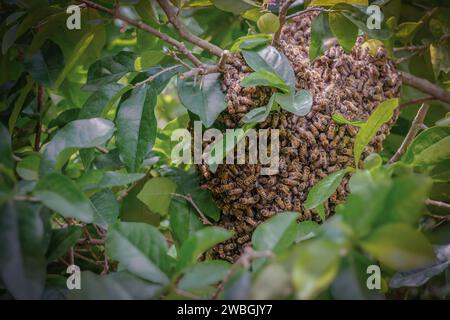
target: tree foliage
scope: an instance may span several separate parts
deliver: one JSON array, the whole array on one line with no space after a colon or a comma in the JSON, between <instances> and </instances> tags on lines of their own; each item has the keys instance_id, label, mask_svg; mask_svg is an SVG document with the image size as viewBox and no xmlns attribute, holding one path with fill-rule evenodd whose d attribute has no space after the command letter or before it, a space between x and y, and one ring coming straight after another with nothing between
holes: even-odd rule
<instances>
[{"instance_id":1,"label":"tree foliage","mask_svg":"<svg viewBox=\"0 0 450 320\"><path fill-rule=\"evenodd\" d=\"M379 0L375 1L294 1L283 18L280 1L237 0L129 1L96 1L3 1L0 5L1 63L0 84L0 297L7 299L83 299L262 298L317 299L448 298L450 254L449 195L450 135L449 120L450 62L449 58L450 8L438 1ZM427 80L426 86L403 84L400 97L382 102L367 121L351 121L334 114L334 122L359 128L353 152L357 165L328 175L310 190L305 206L321 215L321 225L311 221L298 222L298 212L281 212L258 226L252 237L252 245L235 264L210 258L209 249L233 236L233 231L210 225L221 218L210 193L202 188L195 167L171 161L172 131L187 127L189 120L200 119L205 128L215 127L216 119L227 106L221 87L220 59L216 51L240 52L253 73L242 79L242 87L267 86L274 90L268 105L248 111L243 121L247 129L282 109L302 117L310 111L314 99L308 90L297 90L292 65L276 47L276 33L283 20L315 6L321 11L312 24L309 56L312 62L324 52L323 42L333 36L346 51L350 51L358 35L364 35L371 55L383 44L402 71ZM402 114L385 143L383 153L371 155L359 166L362 151L399 105ZM350 176L350 195L331 218L325 219L323 204L334 192L345 176ZM368 4L380 5L384 17L379 30L366 27ZM74 263L81 268L81 290L66 289L67 266ZM366 287L368 265L381 265L382 287L371 291ZM410 141L399 161L389 162L413 125L421 125L421 132ZM79 4L81 30L67 28L67 6ZM430 108L423 124L413 122L421 101L429 101ZM166 5L177 13L166 12Z\"/></svg>"}]
</instances>

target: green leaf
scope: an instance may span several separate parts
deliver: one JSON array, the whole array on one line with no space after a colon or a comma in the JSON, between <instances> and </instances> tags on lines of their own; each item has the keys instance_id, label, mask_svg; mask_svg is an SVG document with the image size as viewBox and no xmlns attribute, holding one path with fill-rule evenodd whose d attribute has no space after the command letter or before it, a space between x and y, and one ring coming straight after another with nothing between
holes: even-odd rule
<instances>
[{"instance_id":1,"label":"green leaf","mask_svg":"<svg viewBox=\"0 0 450 320\"><path fill-rule=\"evenodd\" d=\"M330 30L327 17L325 13L321 13L315 17L312 23L311 28L310 42L309 51L309 57L311 62L317 57L323 54L324 50L323 46L323 42L328 38L332 37L331 30Z\"/></svg>"},{"instance_id":2,"label":"green leaf","mask_svg":"<svg viewBox=\"0 0 450 320\"><path fill-rule=\"evenodd\" d=\"M9 169L13 169L14 168L14 164L12 156L11 142L11 138L10 134L5 126L1 123L0 124L0 166L2 166Z\"/></svg>"},{"instance_id":3,"label":"green leaf","mask_svg":"<svg viewBox=\"0 0 450 320\"><path fill-rule=\"evenodd\" d=\"M179 247L191 236L197 231L203 227L203 225L199 218L198 218L194 208L185 200L180 198L174 197L170 203L169 212L170 226L173 238Z\"/></svg>"},{"instance_id":4,"label":"green leaf","mask_svg":"<svg viewBox=\"0 0 450 320\"><path fill-rule=\"evenodd\" d=\"M24 158L17 164L16 171L17 173L22 179L31 181L36 180L38 180L39 174L39 169L41 158L40 154L38 153L34 153Z\"/></svg>"},{"instance_id":5,"label":"green leaf","mask_svg":"<svg viewBox=\"0 0 450 320\"><path fill-rule=\"evenodd\" d=\"M25 68L30 74L33 79L40 84L44 85L46 87L50 88L54 87L56 81L59 75L63 69L65 64L63 54L59 46L53 42L47 41L38 52L37 52L25 61Z\"/></svg>"},{"instance_id":6,"label":"green leaf","mask_svg":"<svg viewBox=\"0 0 450 320\"><path fill-rule=\"evenodd\" d=\"M219 114L226 109L225 96L221 89L220 82L219 83L220 73L213 73L203 76L201 81L197 81L194 79L178 80L178 94L182 103L188 110L197 115L198 115L204 126L208 128L208 127L212 126Z\"/></svg>"},{"instance_id":7,"label":"green leaf","mask_svg":"<svg viewBox=\"0 0 450 320\"><path fill-rule=\"evenodd\" d=\"M450 72L450 60L449 56L450 46L448 40L438 45L430 44L430 56L436 80L438 78L441 72L446 73Z\"/></svg>"},{"instance_id":8,"label":"green leaf","mask_svg":"<svg viewBox=\"0 0 450 320\"><path fill-rule=\"evenodd\" d=\"M56 80L54 85L55 89L59 88L62 83L66 78L67 76L73 69L79 61L82 56L88 48L95 37L95 29L85 33L72 52L70 56L65 63L63 68L61 72L58 76Z\"/></svg>"},{"instance_id":9,"label":"green leaf","mask_svg":"<svg viewBox=\"0 0 450 320\"><path fill-rule=\"evenodd\" d=\"M350 52L354 46L358 33L358 28L346 17L341 13L329 13L328 15L330 28L332 32L335 36L340 44L346 52Z\"/></svg>"},{"instance_id":10,"label":"green leaf","mask_svg":"<svg viewBox=\"0 0 450 320\"><path fill-rule=\"evenodd\" d=\"M94 223L107 229L108 225L115 223L119 214L119 205L113 192L108 189L104 189L94 194L90 199L95 209L95 211L93 223Z\"/></svg>"},{"instance_id":11,"label":"green leaf","mask_svg":"<svg viewBox=\"0 0 450 320\"><path fill-rule=\"evenodd\" d=\"M368 4L368 0L312 0L308 5L308 7L315 6L325 6L323 7L333 6L339 3L345 3L359 5L363 6L367 6Z\"/></svg>"},{"instance_id":12,"label":"green leaf","mask_svg":"<svg viewBox=\"0 0 450 320\"><path fill-rule=\"evenodd\" d=\"M44 176L56 170L59 170L75 149L89 148L102 145L111 137L115 129L113 122L99 118L91 118L93 119L82 120L78 120L71 122L57 132L49 144L45 148L40 167L40 176Z\"/></svg>"},{"instance_id":13,"label":"green leaf","mask_svg":"<svg viewBox=\"0 0 450 320\"><path fill-rule=\"evenodd\" d=\"M255 2L251 0L212 0L213 4L219 9L224 11L229 12L236 14L239 14L243 12L253 8L257 6Z\"/></svg>"},{"instance_id":14,"label":"green leaf","mask_svg":"<svg viewBox=\"0 0 450 320\"><path fill-rule=\"evenodd\" d=\"M257 251L271 251L275 253L279 253L288 248L294 242L297 235L297 223L298 213L294 212L285 212L283 213L279 213L258 226L255 230L252 236L252 242L253 248ZM266 259L259 259L254 261L253 266L255 270L259 269Z\"/></svg>"},{"instance_id":15,"label":"green leaf","mask_svg":"<svg viewBox=\"0 0 450 320\"><path fill-rule=\"evenodd\" d=\"M178 288L182 290L189 290L200 289L210 285L213 285L224 279L228 273L230 268L230 264L228 262L220 260L213 261L207 261L201 262L190 267L185 270L185 274L181 279L178 284Z\"/></svg>"},{"instance_id":16,"label":"green leaf","mask_svg":"<svg viewBox=\"0 0 450 320\"><path fill-rule=\"evenodd\" d=\"M417 22L407 22L401 23L398 27L396 34L395 32L395 37L404 44L407 44L411 42L417 32L423 24L423 23L424 22L421 21Z\"/></svg>"},{"instance_id":17,"label":"green leaf","mask_svg":"<svg viewBox=\"0 0 450 320\"><path fill-rule=\"evenodd\" d=\"M82 229L77 226L69 226L65 228L53 229L51 233L51 237L49 246L47 250L46 256L47 262L51 262L67 254L70 248L75 245L80 238L82 234Z\"/></svg>"},{"instance_id":18,"label":"green leaf","mask_svg":"<svg viewBox=\"0 0 450 320\"><path fill-rule=\"evenodd\" d=\"M130 97L121 103L116 119L117 131L116 137L121 159L129 171L134 172L138 171L146 155L151 149L155 141L157 126L155 114L156 98L156 94L151 85L145 84L134 89L131 93Z\"/></svg>"},{"instance_id":19,"label":"green leaf","mask_svg":"<svg viewBox=\"0 0 450 320\"><path fill-rule=\"evenodd\" d=\"M211 248L215 245L226 240L227 240L233 236L234 232L222 228L216 227L206 227L201 229L196 232L188 239L183 243L179 252L179 258L177 266L177 270L181 271L186 267L196 262L199 256L207 250Z\"/></svg>"},{"instance_id":20,"label":"green leaf","mask_svg":"<svg viewBox=\"0 0 450 320\"><path fill-rule=\"evenodd\" d=\"M146 179L142 179L142 180L136 183L135 187L131 189L129 193L123 198L120 213L120 217L121 221L130 222L141 222L150 224L155 226L159 226L161 218L159 214L151 212L146 205L137 198L138 193L139 194L146 182Z\"/></svg>"},{"instance_id":21,"label":"green leaf","mask_svg":"<svg viewBox=\"0 0 450 320\"><path fill-rule=\"evenodd\" d=\"M8 122L9 132L12 133L16 125L16 123L21 111L27 97L33 87L34 82L32 81L30 77L27 77L27 82L25 86L24 86L14 104L14 107L9 118Z\"/></svg>"},{"instance_id":22,"label":"green leaf","mask_svg":"<svg viewBox=\"0 0 450 320\"><path fill-rule=\"evenodd\" d=\"M437 259L437 263L424 268L420 268L405 272L398 272L391 277L389 284L390 288L410 287L420 287L428 281L433 277L441 273L449 267L450 263L450 245L441 245L439 246L435 246L434 251L436 255Z\"/></svg>"},{"instance_id":23,"label":"green leaf","mask_svg":"<svg viewBox=\"0 0 450 320\"><path fill-rule=\"evenodd\" d=\"M381 23L381 28L379 29L376 28L372 29L368 28L368 20L370 16L366 12L366 7L359 7L352 5L348 3L340 3L333 6L332 10L340 10L342 14L358 28L368 35L371 38L377 39L386 40L392 36L392 32L388 29L383 20Z\"/></svg>"},{"instance_id":24,"label":"green leaf","mask_svg":"<svg viewBox=\"0 0 450 320\"><path fill-rule=\"evenodd\" d=\"M87 223L93 222L95 213L95 209L85 194L81 192L81 191L75 183L67 177L57 173L52 173L40 179L33 192L34 196L44 203L48 207L53 210L58 212L66 218L75 218Z\"/></svg>"},{"instance_id":25,"label":"green leaf","mask_svg":"<svg viewBox=\"0 0 450 320\"><path fill-rule=\"evenodd\" d=\"M409 226L405 224L390 224L381 227L373 232L368 238L361 243L362 248L381 262L387 266L396 270L402 271L406 271L431 264L435 259L432 247L424 235Z\"/></svg>"},{"instance_id":26,"label":"green leaf","mask_svg":"<svg viewBox=\"0 0 450 320\"><path fill-rule=\"evenodd\" d=\"M340 114L334 114L333 113L332 118L337 124L347 124L359 127L363 126L366 122L365 121L353 120L349 120L345 118Z\"/></svg>"},{"instance_id":27,"label":"green leaf","mask_svg":"<svg viewBox=\"0 0 450 320\"><path fill-rule=\"evenodd\" d=\"M107 238L106 247L108 253L113 259L118 261L125 269L143 279L159 284L164 285L168 284L169 280L168 276L171 266L171 260L167 253L168 248L164 236L154 227L144 223L118 222L110 227Z\"/></svg>"},{"instance_id":28,"label":"green leaf","mask_svg":"<svg viewBox=\"0 0 450 320\"><path fill-rule=\"evenodd\" d=\"M284 94L276 93L275 101L279 104L281 108L294 114L300 116L304 116L310 112L312 106L313 100L311 93L307 90L302 89L295 93L291 92L290 94Z\"/></svg>"},{"instance_id":29,"label":"green leaf","mask_svg":"<svg viewBox=\"0 0 450 320\"><path fill-rule=\"evenodd\" d=\"M141 300L158 299L164 290L163 285L147 282L126 272L114 272L107 275L98 275L90 271L83 271L80 276L81 278L81 290L71 290L68 294L68 300Z\"/></svg>"},{"instance_id":30,"label":"green leaf","mask_svg":"<svg viewBox=\"0 0 450 320\"><path fill-rule=\"evenodd\" d=\"M266 86L273 87L279 89L284 92L288 93L290 92L290 88L278 75L266 70L262 70L255 72L248 75L243 79L242 79L240 83L242 87L247 87Z\"/></svg>"},{"instance_id":31,"label":"green leaf","mask_svg":"<svg viewBox=\"0 0 450 320\"><path fill-rule=\"evenodd\" d=\"M383 299L383 295L381 290L373 289L372 290L367 288L367 280L368 276L367 271L368 267L373 264L367 257L355 251L347 255L343 260L338 274L330 287L331 295L332 293L334 299L341 300L376 300Z\"/></svg>"},{"instance_id":32,"label":"green leaf","mask_svg":"<svg viewBox=\"0 0 450 320\"><path fill-rule=\"evenodd\" d=\"M422 132L415 138L413 142L408 148L405 154L402 158L402 161L407 164L411 164L415 166L427 166L436 164L450 158L450 127L432 127Z\"/></svg>"},{"instance_id":33,"label":"green leaf","mask_svg":"<svg viewBox=\"0 0 450 320\"><path fill-rule=\"evenodd\" d=\"M166 55L165 53L160 50L150 50L148 51L142 52L136 59L134 63L135 70L137 71L141 71L149 68L154 66L160 62Z\"/></svg>"},{"instance_id":34,"label":"green leaf","mask_svg":"<svg viewBox=\"0 0 450 320\"><path fill-rule=\"evenodd\" d=\"M293 271L293 284L297 299L314 299L320 293L329 286L334 279L338 272L340 260L339 253L339 246L332 241L320 238L322 239L314 239L310 241L299 244L298 251Z\"/></svg>"},{"instance_id":35,"label":"green leaf","mask_svg":"<svg viewBox=\"0 0 450 320\"><path fill-rule=\"evenodd\" d=\"M263 122L267 117L272 109L273 108L275 99L277 94L273 94L270 99L266 106L262 107L255 108L251 110L247 113L244 116L241 121L244 123L251 123L249 124Z\"/></svg>"},{"instance_id":36,"label":"green leaf","mask_svg":"<svg viewBox=\"0 0 450 320\"><path fill-rule=\"evenodd\" d=\"M109 83L98 87L98 90L91 94L79 111L78 119L88 119L98 117L105 117L110 109L116 104L119 99L125 92L130 90L132 88L129 86L124 86L121 84L113 83Z\"/></svg>"},{"instance_id":37,"label":"green leaf","mask_svg":"<svg viewBox=\"0 0 450 320\"><path fill-rule=\"evenodd\" d=\"M309 192L307 199L304 206L307 210L316 208L325 201L335 192L337 188L340 184L345 175L353 170L353 168L347 167L347 168L337 171L327 176L314 185Z\"/></svg>"},{"instance_id":38,"label":"green leaf","mask_svg":"<svg viewBox=\"0 0 450 320\"><path fill-rule=\"evenodd\" d=\"M108 56L101 59L92 64L89 70L86 84L84 87L86 90L93 91L97 90L100 86L111 83L116 82L128 73L134 71L134 62L136 58L135 53L128 51L121 51L114 56Z\"/></svg>"},{"instance_id":39,"label":"green leaf","mask_svg":"<svg viewBox=\"0 0 450 320\"><path fill-rule=\"evenodd\" d=\"M150 210L163 216L167 215L170 203L172 196L176 189L176 184L168 178L162 177L158 177L151 179L146 183L141 191L137 196L140 201L147 205Z\"/></svg>"},{"instance_id":40,"label":"green leaf","mask_svg":"<svg viewBox=\"0 0 450 320\"><path fill-rule=\"evenodd\" d=\"M254 34L241 37L236 40L230 49L231 52L240 52L242 48L242 50L252 50L268 43L272 38L272 36L267 34L259 33L258 34Z\"/></svg>"},{"instance_id":41,"label":"green leaf","mask_svg":"<svg viewBox=\"0 0 450 320\"><path fill-rule=\"evenodd\" d=\"M268 46L256 51L242 50L242 54L247 64L255 71L260 71L265 70L276 74L282 79L289 85L293 92L295 88L295 77L294 72L291 65L289 61L284 54L280 52L272 46Z\"/></svg>"},{"instance_id":42,"label":"green leaf","mask_svg":"<svg viewBox=\"0 0 450 320\"><path fill-rule=\"evenodd\" d=\"M105 172L98 170L91 170L86 172L77 180L77 184L84 190L90 190L98 188L109 188L127 185L134 182L138 181L146 176L144 173L126 173L110 171Z\"/></svg>"},{"instance_id":43,"label":"green leaf","mask_svg":"<svg viewBox=\"0 0 450 320\"><path fill-rule=\"evenodd\" d=\"M9 202L0 208L0 276L3 285L15 299L40 299L44 289L46 273L46 266L44 254L45 250L43 246L44 234L44 223L40 215L37 207L24 202L16 203Z\"/></svg>"},{"instance_id":44,"label":"green leaf","mask_svg":"<svg viewBox=\"0 0 450 320\"><path fill-rule=\"evenodd\" d=\"M398 99L389 99L379 104L369 117L365 124L361 127L357 134L355 139L354 150L355 165L358 167L359 161L362 153L364 149L367 145L374 137L381 126L392 118L394 110L398 107Z\"/></svg>"},{"instance_id":45,"label":"green leaf","mask_svg":"<svg viewBox=\"0 0 450 320\"><path fill-rule=\"evenodd\" d=\"M258 226L255 230L252 236L252 243L255 250L260 251L268 250L278 253L288 248L295 240L297 229L297 225L296 221L298 217L298 213L294 212L282 212L284 213L279 213Z\"/></svg>"},{"instance_id":46,"label":"green leaf","mask_svg":"<svg viewBox=\"0 0 450 320\"><path fill-rule=\"evenodd\" d=\"M298 243L302 241L307 240L314 237L315 236L320 225L317 222L313 221L303 221L297 224L297 232L295 242Z\"/></svg>"}]
</instances>

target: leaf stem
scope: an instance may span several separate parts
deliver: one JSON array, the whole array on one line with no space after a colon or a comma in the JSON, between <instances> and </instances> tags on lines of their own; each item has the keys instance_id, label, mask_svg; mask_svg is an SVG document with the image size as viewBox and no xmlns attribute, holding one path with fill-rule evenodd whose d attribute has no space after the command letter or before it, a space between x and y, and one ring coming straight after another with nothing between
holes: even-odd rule
<instances>
[{"instance_id":1,"label":"leaf stem","mask_svg":"<svg viewBox=\"0 0 450 320\"><path fill-rule=\"evenodd\" d=\"M172 196L175 196L181 198L185 200L192 205L199 215L201 217L203 224L208 225L213 225L206 217L197 205L193 200L192 196L189 194L185 195L177 193L172 193Z\"/></svg>"}]
</instances>

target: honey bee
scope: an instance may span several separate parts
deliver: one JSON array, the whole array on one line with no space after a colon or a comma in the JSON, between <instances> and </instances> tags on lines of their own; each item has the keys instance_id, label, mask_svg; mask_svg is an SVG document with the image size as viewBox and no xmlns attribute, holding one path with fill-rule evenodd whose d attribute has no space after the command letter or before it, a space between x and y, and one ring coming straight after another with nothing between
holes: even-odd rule
<instances>
[{"instance_id":1,"label":"honey bee","mask_svg":"<svg viewBox=\"0 0 450 320\"><path fill-rule=\"evenodd\" d=\"M259 201L258 200L256 197L250 197L246 198L240 198L240 200L239 200L241 204L246 205L252 205Z\"/></svg>"},{"instance_id":2,"label":"honey bee","mask_svg":"<svg viewBox=\"0 0 450 320\"><path fill-rule=\"evenodd\" d=\"M278 189L287 195L291 194L290 193L290 189L289 186L283 184L279 184L278 188L280 188Z\"/></svg>"},{"instance_id":3,"label":"honey bee","mask_svg":"<svg viewBox=\"0 0 450 320\"><path fill-rule=\"evenodd\" d=\"M280 209L285 210L285 205L281 198L278 195L275 199L275 202Z\"/></svg>"},{"instance_id":4,"label":"honey bee","mask_svg":"<svg viewBox=\"0 0 450 320\"><path fill-rule=\"evenodd\" d=\"M229 196L237 196L242 194L243 192L244 191L240 188L237 188L230 190L228 193Z\"/></svg>"},{"instance_id":5,"label":"honey bee","mask_svg":"<svg viewBox=\"0 0 450 320\"><path fill-rule=\"evenodd\" d=\"M236 244L234 243L229 243L224 246L223 247L223 251L227 252L234 251L232 250L236 249Z\"/></svg>"},{"instance_id":6,"label":"honey bee","mask_svg":"<svg viewBox=\"0 0 450 320\"><path fill-rule=\"evenodd\" d=\"M349 160L350 159L346 156L342 156L341 155L337 156L337 163L347 163Z\"/></svg>"},{"instance_id":7,"label":"honey bee","mask_svg":"<svg viewBox=\"0 0 450 320\"><path fill-rule=\"evenodd\" d=\"M296 186L300 183L299 182L290 178L285 178L281 180L284 185L290 186L293 187L291 186Z\"/></svg>"},{"instance_id":8,"label":"honey bee","mask_svg":"<svg viewBox=\"0 0 450 320\"><path fill-rule=\"evenodd\" d=\"M259 224L250 217L246 217L245 220L247 223L253 227L255 227Z\"/></svg>"},{"instance_id":9,"label":"honey bee","mask_svg":"<svg viewBox=\"0 0 450 320\"><path fill-rule=\"evenodd\" d=\"M315 138L313 134L309 131L307 131L302 128L298 128L298 130L300 134L303 138L307 140L307 142L311 145L315 145L317 143Z\"/></svg>"},{"instance_id":10,"label":"honey bee","mask_svg":"<svg viewBox=\"0 0 450 320\"><path fill-rule=\"evenodd\" d=\"M261 215L265 218L269 218L273 216L275 213L276 212L266 209L264 209L260 211Z\"/></svg>"},{"instance_id":11,"label":"honey bee","mask_svg":"<svg viewBox=\"0 0 450 320\"><path fill-rule=\"evenodd\" d=\"M279 123L279 118L280 120L279 114L280 113L276 112L274 114L273 112L271 126L273 128L277 128Z\"/></svg>"},{"instance_id":12,"label":"honey bee","mask_svg":"<svg viewBox=\"0 0 450 320\"><path fill-rule=\"evenodd\" d=\"M242 245L243 244L249 241L250 240L250 236L248 235L244 235L240 237L237 240L238 243Z\"/></svg>"},{"instance_id":13,"label":"honey bee","mask_svg":"<svg viewBox=\"0 0 450 320\"><path fill-rule=\"evenodd\" d=\"M354 126L350 125L346 125L346 129L349 134L354 137L354 135L355 137L357 133L357 129Z\"/></svg>"},{"instance_id":14,"label":"honey bee","mask_svg":"<svg viewBox=\"0 0 450 320\"><path fill-rule=\"evenodd\" d=\"M326 134L322 132L319 136L319 140L322 146L326 148L327 146L328 148L329 142L327 138L327 135Z\"/></svg>"},{"instance_id":15,"label":"honey bee","mask_svg":"<svg viewBox=\"0 0 450 320\"><path fill-rule=\"evenodd\" d=\"M203 164L199 166L199 168L201 172L201 173L205 179L207 179L211 178L211 174L209 170L207 165L205 164Z\"/></svg>"},{"instance_id":16,"label":"honey bee","mask_svg":"<svg viewBox=\"0 0 450 320\"><path fill-rule=\"evenodd\" d=\"M253 176L246 177L243 181L243 184L248 187L249 186L255 183L257 179L255 175L251 175Z\"/></svg>"},{"instance_id":17,"label":"honey bee","mask_svg":"<svg viewBox=\"0 0 450 320\"><path fill-rule=\"evenodd\" d=\"M232 190L235 186L236 185L232 182L230 183L228 183L223 185L218 188L218 191L221 192L226 192Z\"/></svg>"}]
</instances>

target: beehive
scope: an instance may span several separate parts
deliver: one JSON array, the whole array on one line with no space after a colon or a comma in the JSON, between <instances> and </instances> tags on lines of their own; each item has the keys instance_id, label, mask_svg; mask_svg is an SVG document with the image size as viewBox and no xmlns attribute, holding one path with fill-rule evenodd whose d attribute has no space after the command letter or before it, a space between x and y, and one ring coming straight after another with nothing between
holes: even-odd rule
<instances>
[{"instance_id":1,"label":"beehive","mask_svg":"<svg viewBox=\"0 0 450 320\"><path fill-rule=\"evenodd\" d=\"M401 80L394 63L387 59L385 48L378 48L375 58L370 55L367 48L362 47L363 38L359 37L351 53L346 53L335 41L331 40L323 56L317 58L311 64L309 56L310 25L316 14L312 12L295 18L282 29L279 49L286 55L295 72L297 89L309 89L313 97L313 105L311 110L304 118L285 111L271 114L265 122L259 124L256 128L276 128L280 130L280 161L278 174L271 176L260 175L261 165L220 165L214 174L205 174L203 183L213 194L215 201L222 211L222 217L217 225L236 231L236 236L230 240L215 247L213 253L214 257L235 261L239 256L243 248L250 243L252 233L256 226L275 214L284 211L299 211L302 220L320 220L316 212L304 209L303 205L312 186L325 176L347 166L353 166L353 143L358 130L355 126L336 124L331 116L336 113L350 120L366 120L379 103L387 99L397 97L400 89ZM220 115L219 121L228 128L239 128L242 117L253 108L265 105L274 90L270 88L242 88L239 82L252 71L246 64L240 55L236 53L227 62L224 72L222 86L227 98L227 110ZM370 144L364 151L362 158L373 152L378 152L382 149L383 141L398 117L398 110L388 123L384 124ZM325 205L327 216L333 213L335 206L344 201L348 191L346 178Z\"/></svg>"}]
</instances>

